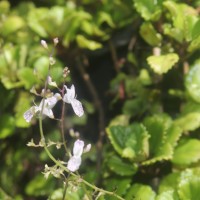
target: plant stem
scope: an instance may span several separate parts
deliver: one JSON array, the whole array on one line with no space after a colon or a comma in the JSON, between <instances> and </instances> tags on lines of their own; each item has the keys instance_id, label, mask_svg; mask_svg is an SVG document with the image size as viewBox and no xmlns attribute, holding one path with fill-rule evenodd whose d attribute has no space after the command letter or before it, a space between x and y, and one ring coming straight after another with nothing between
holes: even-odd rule
<instances>
[{"instance_id":1,"label":"plant stem","mask_svg":"<svg viewBox=\"0 0 200 200\"><path fill-rule=\"evenodd\" d=\"M81 182L88 186L96 191L101 192L105 194L110 195L116 197L116 198L122 200L126 200L113 192L107 191L103 189L99 188L92 184L91 184L83 179L79 176L74 173L70 172L69 171L66 167L57 160L54 157L50 152L47 147L45 141L43 129L42 122L42 117L40 117L39 120L39 125L40 135L41 137L44 141L44 149L47 154L52 161L62 169L66 172L80 180L81 180Z\"/></svg>"}]
</instances>

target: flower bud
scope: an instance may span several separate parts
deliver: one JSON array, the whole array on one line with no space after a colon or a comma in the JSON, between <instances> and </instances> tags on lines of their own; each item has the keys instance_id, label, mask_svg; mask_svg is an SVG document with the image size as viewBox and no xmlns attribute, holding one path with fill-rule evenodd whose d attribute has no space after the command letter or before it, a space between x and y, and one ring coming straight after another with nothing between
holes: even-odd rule
<instances>
[{"instance_id":1,"label":"flower bud","mask_svg":"<svg viewBox=\"0 0 200 200\"><path fill-rule=\"evenodd\" d=\"M46 49L48 49L48 46L45 40L41 40L41 45Z\"/></svg>"}]
</instances>

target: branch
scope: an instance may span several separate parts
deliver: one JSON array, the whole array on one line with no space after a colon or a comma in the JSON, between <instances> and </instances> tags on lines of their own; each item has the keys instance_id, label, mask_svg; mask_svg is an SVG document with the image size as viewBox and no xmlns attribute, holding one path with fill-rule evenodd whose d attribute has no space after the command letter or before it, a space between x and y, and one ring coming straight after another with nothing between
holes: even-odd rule
<instances>
[{"instance_id":1,"label":"branch","mask_svg":"<svg viewBox=\"0 0 200 200\"><path fill-rule=\"evenodd\" d=\"M93 99L93 102L98 112L99 128L99 136L96 146L97 144L97 159L98 157L97 164L97 170L100 171L102 159L102 153L103 139L105 135L105 125L104 112L103 107L97 92L91 80L89 75L85 70L83 65L80 60L77 60L78 65L78 69L89 91L90 92ZM86 57L85 59L87 59Z\"/></svg>"}]
</instances>

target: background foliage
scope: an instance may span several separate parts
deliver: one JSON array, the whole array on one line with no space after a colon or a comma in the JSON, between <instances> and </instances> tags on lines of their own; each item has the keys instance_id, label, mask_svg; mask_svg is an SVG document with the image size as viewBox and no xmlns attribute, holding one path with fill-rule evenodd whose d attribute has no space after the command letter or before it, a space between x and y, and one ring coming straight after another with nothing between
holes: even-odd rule
<instances>
[{"instance_id":1,"label":"background foliage","mask_svg":"<svg viewBox=\"0 0 200 200\"><path fill-rule=\"evenodd\" d=\"M73 129L80 131L81 137L93 143L93 150L85 156L85 160L81 167L80 173L86 180L107 190L114 191L125 199L156 200L180 200L184 199L197 200L200 195L200 169L199 165L200 155L200 54L200 35L199 0L190 1L168 0L141 0L111 1L107 0L97 1L90 0L74 1L57 0L53 1L10 1L2 0L0 4L0 97L1 101L0 114L0 157L1 161L0 170L0 199L57 199L62 199L62 180L49 177L46 181L41 172L44 168L44 163L52 164L45 153L40 148L29 148L25 145L33 138L36 142L40 140L38 132L38 124L36 120L31 124L26 123L22 114L32 105L33 97L29 92L34 84L38 91L43 88L48 66L48 56L40 44L41 39L51 42L53 38L58 37L60 41L55 53L57 61L51 72L52 78L61 85L62 70L67 65L71 72L71 82L75 84L78 96L82 99L86 113L84 118L73 117L70 107L67 112L66 130ZM47 138L59 141L61 139L57 123L47 120L44 124ZM75 184L72 179L68 187L66 199L83 199L84 194L82 185L77 186L76 191L73 190ZM58 158L65 159L64 151L51 148L52 153ZM115 199L114 197L104 195L98 199ZM59 118L61 108L58 105L56 113ZM70 140L68 130L65 137Z\"/></svg>"}]
</instances>

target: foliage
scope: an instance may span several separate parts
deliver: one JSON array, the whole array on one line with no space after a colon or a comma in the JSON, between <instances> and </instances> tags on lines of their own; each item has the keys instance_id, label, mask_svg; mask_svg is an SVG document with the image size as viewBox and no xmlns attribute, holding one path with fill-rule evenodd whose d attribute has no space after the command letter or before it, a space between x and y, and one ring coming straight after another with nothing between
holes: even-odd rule
<instances>
[{"instance_id":1,"label":"foliage","mask_svg":"<svg viewBox=\"0 0 200 200\"><path fill-rule=\"evenodd\" d=\"M0 199L38 199L47 198L56 200L63 199L71 199L75 200L84 199L117 199L120 195L120 199L161 200L197 200L200 195L200 169L199 165L200 157L200 142L199 138L200 118L200 35L199 0L190 1L170 0L144 0L110 1L106 0L98 1L91 0L75 1L68 1L60 0L44 2L36 1L16 1L1 0L0 5L0 97L1 101L0 116L0 152L1 160ZM80 177L68 171L66 163L57 161L67 161L69 156L65 151L63 138L59 131L59 120L45 119L43 123L45 133L46 143L41 138L39 129L41 125L35 117L30 124L23 119L23 114L38 100L44 86L46 78L49 73L58 86L62 88L63 80L63 71L67 64L71 73L65 80L67 84L76 86L76 92L79 99L83 104L85 112L84 116L80 118L71 114L71 108L67 106L67 116L65 120L65 133L64 137L67 141L67 149L72 149L73 140L77 137L79 131L81 138L92 143L92 150L83 156L80 171ZM55 49L49 55L40 42L42 39L47 41L49 49ZM62 105L55 105L55 118L59 119L61 115ZM59 43L54 47L52 40L59 37ZM55 92L55 82L48 88ZM49 153L53 155L58 163L51 159ZM36 101L30 92L37 96ZM71 101L77 101L74 95ZM52 64L50 72L48 63ZM29 148L25 145L31 146L36 148ZM48 151L44 151L47 146Z\"/></svg>"}]
</instances>

